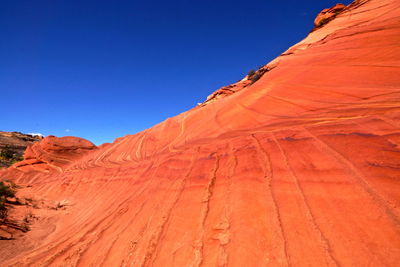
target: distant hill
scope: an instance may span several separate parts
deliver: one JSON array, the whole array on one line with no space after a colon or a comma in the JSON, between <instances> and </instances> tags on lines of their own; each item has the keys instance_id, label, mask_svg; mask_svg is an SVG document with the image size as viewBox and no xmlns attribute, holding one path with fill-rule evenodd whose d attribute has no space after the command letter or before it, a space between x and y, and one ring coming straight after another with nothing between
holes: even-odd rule
<instances>
[{"instance_id":1,"label":"distant hill","mask_svg":"<svg viewBox=\"0 0 400 267\"><path fill-rule=\"evenodd\" d=\"M36 134L25 134L18 132L6 132L0 131L0 168L5 167L9 167L14 163L22 159L23 154L27 146L43 139L43 136Z\"/></svg>"}]
</instances>

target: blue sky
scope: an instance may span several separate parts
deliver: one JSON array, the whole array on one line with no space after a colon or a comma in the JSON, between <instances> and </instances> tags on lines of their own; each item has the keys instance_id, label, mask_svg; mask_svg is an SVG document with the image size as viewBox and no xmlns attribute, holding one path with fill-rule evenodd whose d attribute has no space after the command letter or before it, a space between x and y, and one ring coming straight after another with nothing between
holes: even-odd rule
<instances>
[{"instance_id":1,"label":"blue sky","mask_svg":"<svg viewBox=\"0 0 400 267\"><path fill-rule=\"evenodd\" d=\"M334 5L337 1L326 0L246 1L205 0L193 1L174 0L166 1L39 0L31 1L7 0L0 2L0 91L2 110L0 120L0 130L7 131L35 132L60 136L71 135L83 137L97 144L112 142L115 138L143 130L193 107L218 88L241 79L249 70L265 64L305 37L312 28L314 18L321 9ZM352 1L341 1L346 5Z\"/></svg>"}]
</instances>

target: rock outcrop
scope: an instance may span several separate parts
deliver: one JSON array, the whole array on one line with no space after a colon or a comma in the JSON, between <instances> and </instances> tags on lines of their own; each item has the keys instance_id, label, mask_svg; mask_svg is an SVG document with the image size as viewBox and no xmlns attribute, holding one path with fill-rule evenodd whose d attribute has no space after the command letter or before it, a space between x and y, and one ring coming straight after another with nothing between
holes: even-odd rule
<instances>
[{"instance_id":1,"label":"rock outcrop","mask_svg":"<svg viewBox=\"0 0 400 267\"><path fill-rule=\"evenodd\" d=\"M243 80L238 82L227 86L225 86L217 90L207 97L206 101L199 105L202 106L207 105L217 100L233 94L243 89L252 83L249 79L245 79Z\"/></svg>"},{"instance_id":2,"label":"rock outcrop","mask_svg":"<svg viewBox=\"0 0 400 267\"><path fill-rule=\"evenodd\" d=\"M237 82L221 88L217 90L207 97L206 101L202 103L199 104L200 107L207 105L219 99L224 98L238 92L251 85L258 81L265 73L271 70L276 67L277 62L273 62L261 67L253 73L248 75L240 81Z\"/></svg>"},{"instance_id":3,"label":"rock outcrop","mask_svg":"<svg viewBox=\"0 0 400 267\"><path fill-rule=\"evenodd\" d=\"M230 95L188 111L137 134L123 137L89 152L64 166L60 172L23 172L14 167L0 175L24 186L25 193L68 204L66 211L43 216L40 227L34 224L23 240L0 241L0 259L3 266L279 266L398 266L400 258L400 4L397 0L356 1L328 23L314 31L271 63L274 68L264 74L255 82Z\"/></svg>"},{"instance_id":4,"label":"rock outcrop","mask_svg":"<svg viewBox=\"0 0 400 267\"><path fill-rule=\"evenodd\" d=\"M330 8L325 9L320 12L317 16L314 22L314 26L317 28L322 26L332 20L346 8L346 6L342 4L336 4L336 5Z\"/></svg>"},{"instance_id":5,"label":"rock outcrop","mask_svg":"<svg viewBox=\"0 0 400 267\"><path fill-rule=\"evenodd\" d=\"M67 166L81 157L90 151L96 149L95 145L89 141L82 138L69 136L63 137L48 136L39 142L32 145L28 146L24 154L24 160L13 165L12 167L21 171L37 171L48 172L52 170L60 172Z\"/></svg>"}]
</instances>

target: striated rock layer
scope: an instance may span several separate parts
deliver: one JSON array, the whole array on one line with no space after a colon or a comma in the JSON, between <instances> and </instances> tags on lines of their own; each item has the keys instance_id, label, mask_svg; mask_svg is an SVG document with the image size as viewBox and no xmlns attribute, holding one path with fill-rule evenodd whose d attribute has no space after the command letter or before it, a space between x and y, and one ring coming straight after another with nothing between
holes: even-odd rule
<instances>
[{"instance_id":1,"label":"striated rock layer","mask_svg":"<svg viewBox=\"0 0 400 267\"><path fill-rule=\"evenodd\" d=\"M345 9L346 6L342 4L336 4L336 5L330 8L326 9L320 12L314 21L314 25L316 28L321 27L325 24L332 20Z\"/></svg>"},{"instance_id":2,"label":"striated rock layer","mask_svg":"<svg viewBox=\"0 0 400 267\"><path fill-rule=\"evenodd\" d=\"M63 137L47 136L40 142L28 146L24 154L24 160L13 165L12 167L23 172L35 171L46 172L54 171L62 172L64 168L70 165L71 163L80 158L88 152L97 148L94 144L89 141L82 138L67 136Z\"/></svg>"},{"instance_id":3,"label":"striated rock layer","mask_svg":"<svg viewBox=\"0 0 400 267\"><path fill-rule=\"evenodd\" d=\"M255 82L233 93L179 115L138 134L117 139L114 143L102 146L65 166L61 172L23 172L13 169L3 172L3 176L14 180L36 195L56 201L66 200L70 204L65 211L52 213L43 229L34 225L26 237L37 242L30 248L17 241L0 241L0 253L12 249L14 253L1 261L4 266L271 266L398 266L400 259L400 2L396 0L357 1L337 14L335 18L313 32L304 40L291 48L271 63L274 67L264 74Z\"/></svg>"}]
</instances>

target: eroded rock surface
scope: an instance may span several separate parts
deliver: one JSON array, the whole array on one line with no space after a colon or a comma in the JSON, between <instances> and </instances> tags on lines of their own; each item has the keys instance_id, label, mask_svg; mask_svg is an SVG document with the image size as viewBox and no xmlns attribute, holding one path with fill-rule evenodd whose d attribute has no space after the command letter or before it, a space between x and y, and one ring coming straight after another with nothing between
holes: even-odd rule
<instances>
[{"instance_id":1,"label":"eroded rock surface","mask_svg":"<svg viewBox=\"0 0 400 267\"><path fill-rule=\"evenodd\" d=\"M61 172L22 172L17 169L8 170L4 175L18 183L27 185L31 193L44 198L70 203L67 211L51 217L52 229L31 227L30 240L35 240L35 247L22 249L15 242L12 255L1 260L4 266L242 266L397 266L400 261L400 40L400 3L396 0L358 1L324 26L314 31L305 39L292 47L271 63L276 67L266 73L256 82L229 96L171 118L145 131L121 138L88 153L64 167Z\"/></svg>"},{"instance_id":2,"label":"eroded rock surface","mask_svg":"<svg viewBox=\"0 0 400 267\"><path fill-rule=\"evenodd\" d=\"M13 165L12 167L21 171L42 171L47 172L54 170L61 172L64 168L90 151L96 149L95 145L89 141L82 138L69 136L63 137L48 136L39 142L28 146L24 154L24 160Z\"/></svg>"},{"instance_id":3,"label":"eroded rock surface","mask_svg":"<svg viewBox=\"0 0 400 267\"><path fill-rule=\"evenodd\" d=\"M320 27L332 20L346 8L346 6L342 4L339 3L334 6L333 7L322 10L317 16L314 22L315 27Z\"/></svg>"}]
</instances>

